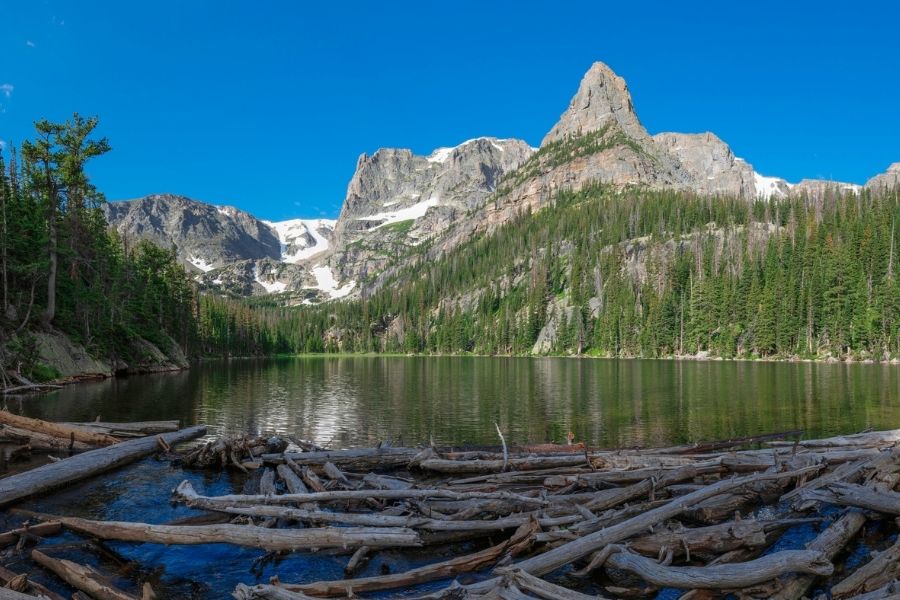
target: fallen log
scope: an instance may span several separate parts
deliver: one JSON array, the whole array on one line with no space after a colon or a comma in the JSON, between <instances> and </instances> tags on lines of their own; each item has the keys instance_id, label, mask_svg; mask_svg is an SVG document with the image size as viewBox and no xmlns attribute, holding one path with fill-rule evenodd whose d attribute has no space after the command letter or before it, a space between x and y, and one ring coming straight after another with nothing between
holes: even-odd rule
<instances>
[{"instance_id":1,"label":"fallen log","mask_svg":"<svg viewBox=\"0 0 900 600\"><path fill-rule=\"evenodd\" d=\"M306 494L310 492L299 476L286 464L281 464L276 466L276 471L280 479L284 482L287 489L291 494Z\"/></svg>"},{"instance_id":2,"label":"fallen log","mask_svg":"<svg viewBox=\"0 0 900 600\"><path fill-rule=\"evenodd\" d=\"M277 586L262 584L250 587L244 584L238 584L235 589L232 595L235 600L316 600L312 597L298 592L293 592Z\"/></svg>"},{"instance_id":3,"label":"fallen log","mask_svg":"<svg viewBox=\"0 0 900 600\"><path fill-rule=\"evenodd\" d=\"M99 539L172 545L191 545L213 543L225 543L274 551L308 550L315 548L357 548L364 545L383 548L396 547L414 547L422 545L421 538L414 530L402 528L359 528L351 527L304 529L275 529L250 525L215 524L211 525L178 526L112 521L97 521L72 517L50 517L72 531Z\"/></svg>"},{"instance_id":4,"label":"fallen log","mask_svg":"<svg viewBox=\"0 0 900 600\"><path fill-rule=\"evenodd\" d=\"M898 600L900 597L900 581L894 581L878 589L852 597L850 600Z\"/></svg>"},{"instance_id":5,"label":"fallen log","mask_svg":"<svg viewBox=\"0 0 900 600\"><path fill-rule=\"evenodd\" d=\"M380 448L373 448L295 453L271 454L263 454L261 458L266 462L280 464L289 458L301 466L322 466L327 462L331 462L338 466L350 468L381 468L404 467L420 450L413 448L405 448L384 447Z\"/></svg>"},{"instance_id":6,"label":"fallen log","mask_svg":"<svg viewBox=\"0 0 900 600\"><path fill-rule=\"evenodd\" d=\"M353 578L357 572L369 559L370 548L367 546L362 546L353 554L344 569L345 578Z\"/></svg>"},{"instance_id":7,"label":"fallen log","mask_svg":"<svg viewBox=\"0 0 900 600\"><path fill-rule=\"evenodd\" d=\"M900 429L881 431L838 436L827 438L811 440L802 440L798 442L769 442L774 446L792 446L796 444L804 448L833 448L856 447L869 447L890 446L900 442Z\"/></svg>"},{"instance_id":8,"label":"fallen log","mask_svg":"<svg viewBox=\"0 0 900 600\"><path fill-rule=\"evenodd\" d=\"M654 557L659 556L661 550L666 549L672 552L674 557L686 556L688 563L692 554L720 554L741 548L761 548L767 545L767 534L797 524L810 522L810 519L782 519L784 520L760 521L754 520L736 521L705 527L676 529L660 531L630 540L628 544L629 549L646 556Z\"/></svg>"},{"instance_id":9,"label":"fallen log","mask_svg":"<svg viewBox=\"0 0 900 600\"><path fill-rule=\"evenodd\" d=\"M823 497L830 503L845 506L852 506L889 515L900 516L900 494L892 491L879 491L862 485L843 483L832 483L826 487L830 493Z\"/></svg>"},{"instance_id":10,"label":"fallen log","mask_svg":"<svg viewBox=\"0 0 900 600\"><path fill-rule=\"evenodd\" d=\"M2 582L4 589L15 587L15 591L34 595L29 597L45 598L49 600L67 600L67 599L48 589L40 583L33 581L24 575L16 573L4 567L0 566L0 582ZM4 596L0 595L0 600L4 600ZM22 582L18 584L15 582Z\"/></svg>"},{"instance_id":11,"label":"fallen log","mask_svg":"<svg viewBox=\"0 0 900 600\"><path fill-rule=\"evenodd\" d=\"M357 593L409 587L436 580L454 577L462 573L480 570L494 563L505 553L516 555L529 547L533 536L539 529L536 523L529 522L519 528L512 537L501 543L481 551L399 573L380 576L332 581L322 581L305 584L277 584L285 589L315 596L349 596Z\"/></svg>"},{"instance_id":12,"label":"fallen log","mask_svg":"<svg viewBox=\"0 0 900 600\"><path fill-rule=\"evenodd\" d=\"M79 422L63 423L66 425L86 430L97 433L104 433L115 437L125 435L152 435L177 431L180 427L180 421L176 420L169 420L165 421L158 421L136 422L121 423L103 422L98 421L92 422Z\"/></svg>"},{"instance_id":13,"label":"fallen log","mask_svg":"<svg viewBox=\"0 0 900 600\"><path fill-rule=\"evenodd\" d=\"M861 566L846 578L833 586L831 590L832 597L837 600L873 591L900 577L900 538L892 546L874 556L869 562Z\"/></svg>"},{"instance_id":14,"label":"fallen log","mask_svg":"<svg viewBox=\"0 0 900 600\"><path fill-rule=\"evenodd\" d=\"M83 452L94 449L96 446L73 440L49 435L7 425L0 425L0 437L10 442L26 444L31 447L32 451L57 453L68 452L74 453Z\"/></svg>"},{"instance_id":15,"label":"fallen log","mask_svg":"<svg viewBox=\"0 0 900 600\"><path fill-rule=\"evenodd\" d=\"M0 547L4 547L17 543L22 536L41 536L54 535L60 532L62 528L61 523L51 521L32 525L28 525L2 533L0 533Z\"/></svg>"},{"instance_id":16,"label":"fallen log","mask_svg":"<svg viewBox=\"0 0 900 600\"><path fill-rule=\"evenodd\" d=\"M193 506L214 510L216 506L225 507L245 505L279 504L341 502L372 499L389 500L403 500L437 498L453 500L507 500L535 505L547 505L547 500L524 496L508 492L459 492L443 489L359 490L340 490L302 494L285 494L272 496L256 495L227 495L212 497L207 497L197 494L190 482L186 480L176 488L173 494L175 500Z\"/></svg>"},{"instance_id":17,"label":"fallen log","mask_svg":"<svg viewBox=\"0 0 900 600\"><path fill-rule=\"evenodd\" d=\"M513 583L520 589L545 600L605 600L601 596L584 594L546 581L514 567L505 567L496 571L503 576L505 580Z\"/></svg>"},{"instance_id":18,"label":"fallen log","mask_svg":"<svg viewBox=\"0 0 900 600\"><path fill-rule=\"evenodd\" d=\"M246 506L244 507L224 507L213 509L204 506L207 510L220 510L229 514L260 517L289 519L309 523L333 523L377 528L384 527L395 527L433 531L456 532L493 532L517 528L537 516L532 513L494 519L462 520L450 520L411 516L323 511L287 508L276 506ZM539 524L543 527L555 527L572 524L584 519L580 514L538 519Z\"/></svg>"},{"instance_id":19,"label":"fallen log","mask_svg":"<svg viewBox=\"0 0 900 600\"><path fill-rule=\"evenodd\" d=\"M116 588L99 573L90 567L67 560L55 559L35 549L31 553L32 559L41 566L55 574L61 579L77 589L81 590L97 600L141 600L138 596L124 592Z\"/></svg>"},{"instance_id":20,"label":"fallen log","mask_svg":"<svg viewBox=\"0 0 900 600\"><path fill-rule=\"evenodd\" d=\"M805 550L787 550L773 553L749 562L700 567L667 566L645 557L624 550L613 554L606 560L606 565L632 572L654 585L684 589L737 589L751 586L771 580L785 573L806 573L822 576L829 576L833 571L833 565L821 552Z\"/></svg>"},{"instance_id":21,"label":"fallen log","mask_svg":"<svg viewBox=\"0 0 900 600\"><path fill-rule=\"evenodd\" d=\"M0 480L0 506L5 506L21 500L89 477L129 463L155 452L158 448L156 438L142 438L118 443L109 447L92 450L78 455ZM197 426L161 436L170 445L175 444L201 436L206 432L206 426Z\"/></svg>"},{"instance_id":22,"label":"fallen log","mask_svg":"<svg viewBox=\"0 0 900 600\"><path fill-rule=\"evenodd\" d=\"M111 436L101 433L90 432L63 424L50 422L14 414L4 410L0 410L0 423L8 425L22 429L68 440L72 439L76 441L95 446L105 446L116 444L119 440Z\"/></svg>"},{"instance_id":23,"label":"fallen log","mask_svg":"<svg viewBox=\"0 0 900 600\"><path fill-rule=\"evenodd\" d=\"M0 588L0 600L44 600L49 597L43 595L37 596L24 593L5 588Z\"/></svg>"},{"instance_id":24,"label":"fallen log","mask_svg":"<svg viewBox=\"0 0 900 600\"><path fill-rule=\"evenodd\" d=\"M616 543L645 530L661 522L681 514L697 503L720 494L732 491L751 484L763 481L794 478L818 470L822 467L817 465L811 467L780 473L762 473L720 481L695 492L676 498L660 507L650 510L618 524L600 530L564 544L539 555L526 559L517 565L523 570L537 576L548 573L579 559L607 545Z\"/></svg>"}]
</instances>

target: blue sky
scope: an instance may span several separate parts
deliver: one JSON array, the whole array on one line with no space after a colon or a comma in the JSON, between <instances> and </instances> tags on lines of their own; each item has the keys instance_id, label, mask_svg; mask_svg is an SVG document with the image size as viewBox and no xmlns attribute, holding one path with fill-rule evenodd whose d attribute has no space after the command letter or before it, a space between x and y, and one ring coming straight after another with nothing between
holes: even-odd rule
<instances>
[{"instance_id":1,"label":"blue sky","mask_svg":"<svg viewBox=\"0 0 900 600\"><path fill-rule=\"evenodd\" d=\"M37 118L64 119L74 111L97 115L114 151L91 166L95 181L111 200L169 191L211 202L233 204L265 218L336 216L359 154L383 147L409 147L419 154L481 135L521 138L536 146L564 109L590 63L602 59L628 81L639 117L650 131L715 132L762 173L797 180L806 176L861 182L900 158L900 9L892 2L623 3L593 2L388 2L330 3L205 1L107 2L53 1L4 2L0 20L0 140L21 142Z\"/></svg>"}]
</instances>

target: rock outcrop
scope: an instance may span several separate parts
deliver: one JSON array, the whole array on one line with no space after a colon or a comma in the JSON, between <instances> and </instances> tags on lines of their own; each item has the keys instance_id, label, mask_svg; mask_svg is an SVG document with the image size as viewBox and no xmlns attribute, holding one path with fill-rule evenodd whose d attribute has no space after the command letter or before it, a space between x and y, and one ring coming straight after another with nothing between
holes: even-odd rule
<instances>
[{"instance_id":1,"label":"rock outcrop","mask_svg":"<svg viewBox=\"0 0 900 600\"><path fill-rule=\"evenodd\" d=\"M900 162L895 162L889 166L886 172L875 176L867 181L864 188L875 190L879 190L890 189L900 187Z\"/></svg>"},{"instance_id":2,"label":"rock outcrop","mask_svg":"<svg viewBox=\"0 0 900 600\"><path fill-rule=\"evenodd\" d=\"M589 68L565 111L537 149L518 139L477 138L421 156L405 149L383 149L359 156L338 220L298 219L276 223L263 221L235 208L202 204L179 196L159 195L107 206L107 217L127 238L146 237L163 246L175 245L183 262L195 271L195 278L209 288L239 295L282 293L293 302L312 302L351 297L378 286L396 269L423 256L433 257L468 240L473 235L489 232L519 215L539 209L553 201L560 190L577 190L593 183L675 190L702 195L766 199L799 195L818 197L827 194L859 193L861 185L809 179L796 184L757 173L747 161L737 158L727 144L712 133L659 133L651 136L640 122L626 82L599 61ZM893 164L886 172L871 179L865 186L876 191L900 184L900 163Z\"/></svg>"}]
</instances>

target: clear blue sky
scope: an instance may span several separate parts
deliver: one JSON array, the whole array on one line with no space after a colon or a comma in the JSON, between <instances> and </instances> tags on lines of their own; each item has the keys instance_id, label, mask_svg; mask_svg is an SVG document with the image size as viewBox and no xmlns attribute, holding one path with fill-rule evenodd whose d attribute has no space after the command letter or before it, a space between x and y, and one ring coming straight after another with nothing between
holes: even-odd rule
<instances>
[{"instance_id":1,"label":"clear blue sky","mask_svg":"<svg viewBox=\"0 0 900 600\"><path fill-rule=\"evenodd\" d=\"M191 0L145 2L7 1L0 10L0 140L21 142L36 118L64 119L74 111L99 115L114 150L91 168L96 182L112 200L168 191L212 202L233 204L269 219L337 214L358 155L384 147L408 147L420 153L482 135L522 138L535 146L565 108L586 68L601 59L628 80L639 116L650 131L715 132L762 173L789 178L822 177L861 182L900 158L900 11L894 2L629 2L319 2Z\"/></svg>"}]
</instances>

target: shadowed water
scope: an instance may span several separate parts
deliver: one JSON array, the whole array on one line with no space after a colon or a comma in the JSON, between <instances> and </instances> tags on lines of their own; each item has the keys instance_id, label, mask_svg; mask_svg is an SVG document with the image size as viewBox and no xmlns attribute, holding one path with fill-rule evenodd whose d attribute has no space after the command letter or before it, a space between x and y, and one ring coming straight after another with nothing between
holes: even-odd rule
<instances>
[{"instance_id":1,"label":"shadowed water","mask_svg":"<svg viewBox=\"0 0 900 600\"><path fill-rule=\"evenodd\" d=\"M282 432L336 447L370 445L383 440L413 444L433 439L436 444L496 443L495 420L513 442L563 441L568 430L593 445L605 447L665 445L804 428L807 437L900 427L900 367L889 365L564 359L558 358L405 357L308 357L264 360L237 360L205 363L185 372L131 377L72 386L51 394L11 402L10 409L50 420L82 420L129 421L179 418L186 424L207 423L212 433Z\"/></svg>"}]
</instances>

